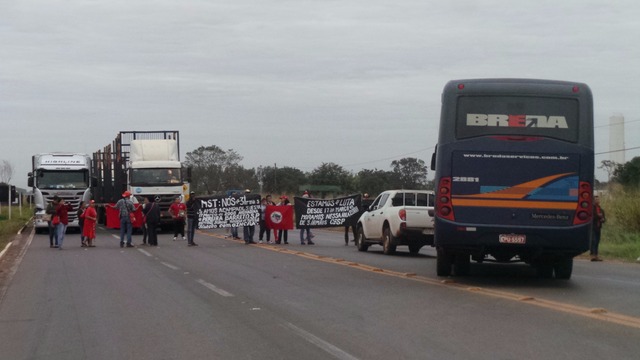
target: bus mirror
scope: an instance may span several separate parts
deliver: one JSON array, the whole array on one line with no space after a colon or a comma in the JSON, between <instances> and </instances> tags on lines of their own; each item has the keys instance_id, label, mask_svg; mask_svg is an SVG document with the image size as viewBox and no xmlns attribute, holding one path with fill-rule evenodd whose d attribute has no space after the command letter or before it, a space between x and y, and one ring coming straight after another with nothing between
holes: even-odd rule
<instances>
[{"instance_id":1,"label":"bus mirror","mask_svg":"<svg viewBox=\"0 0 640 360\"><path fill-rule=\"evenodd\" d=\"M33 177L31 176L29 176L28 179L28 184L27 182L28 187L33 187L34 185Z\"/></svg>"},{"instance_id":2,"label":"bus mirror","mask_svg":"<svg viewBox=\"0 0 640 360\"><path fill-rule=\"evenodd\" d=\"M430 168L431 170L435 170L436 158L436 153L435 151L432 155Z\"/></svg>"}]
</instances>

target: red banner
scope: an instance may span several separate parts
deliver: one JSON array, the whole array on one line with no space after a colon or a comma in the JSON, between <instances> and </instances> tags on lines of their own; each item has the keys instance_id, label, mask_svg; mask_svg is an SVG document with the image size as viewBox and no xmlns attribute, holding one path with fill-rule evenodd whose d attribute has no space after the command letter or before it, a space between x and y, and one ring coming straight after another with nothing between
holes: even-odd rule
<instances>
[{"instance_id":1,"label":"red banner","mask_svg":"<svg viewBox=\"0 0 640 360\"><path fill-rule=\"evenodd\" d=\"M115 203L110 203L105 205L106 221L106 227L113 229L120 229L120 221L119 210L115 207ZM142 207L138 204L134 204L136 210L134 213L136 219L133 224L133 228L138 228L142 227L143 222L143 218Z\"/></svg>"},{"instance_id":2,"label":"red banner","mask_svg":"<svg viewBox=\"0 0 640 360\"><path fill-rule=\"evenodd\" d=\"M289 205L274 206L271 205L266 207L265 214L265 219L268 229L285 230L290 230L294 229L294 222L293 218L294 214L293 210L293 206Z\"/></svg>"}]
</instances>

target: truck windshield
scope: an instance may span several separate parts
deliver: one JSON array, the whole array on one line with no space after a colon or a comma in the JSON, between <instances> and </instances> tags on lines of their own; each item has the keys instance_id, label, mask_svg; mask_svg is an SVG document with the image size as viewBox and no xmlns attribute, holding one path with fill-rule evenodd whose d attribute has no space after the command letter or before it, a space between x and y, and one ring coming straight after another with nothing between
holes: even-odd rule
<instances>
[{"instance_id":1,"label":"truck windshield","mask_svg":"<svg viewBox=\"0 0 640 360\"><path fill-rule=\"evenodd\" d=\"M130 182L132 186L151 186L174 185L181 184L181 169L151 168L144 168L142 169L132 169Z\"/></svg>"},{"instance_id":2,"label":"truck windshield","mask_svg":"<svg viewBox=\"0 0 640 360\"><path fill-rule=\"evenodd\" d=\"M37 187L41 189L85 189L89 186L88 175L88 170L65 171L42 170L38 172L37 183Z\"/></svg>"}]
</instances>

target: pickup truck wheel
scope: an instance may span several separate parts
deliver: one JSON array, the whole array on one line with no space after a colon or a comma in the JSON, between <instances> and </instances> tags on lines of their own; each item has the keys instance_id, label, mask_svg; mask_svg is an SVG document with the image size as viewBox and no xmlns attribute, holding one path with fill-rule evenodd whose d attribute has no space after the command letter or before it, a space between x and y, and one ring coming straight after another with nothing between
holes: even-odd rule
<instances>
[{"instance_id":1,"label":"pickup truck wheel","mask_svg":"<svg viewBox=\"0 0 640 360\"><path fill-rule=\"evenodd\" d=\"M452 264L452 256L443 249L439 248L437 250L437 276L450 276L451 272Z\"/></svg>"},{"instance_id":2,"label":"pickup truck wheel","mask_svg":"<svg viewBox=\"0 0 640 360\"><path fill-rule=\"evenodd\" d=\"M394 254L396 250L396 246L393 242L392 236L389 227L385 227L383 233L383 253L386 255L390 255Z\"/></svg>"},{"instance_id":3,"label":"pickup truck wheel","mask_svg":"<svg viewBox=\"0 0 640 360\"><path fill-rule=\"evenodd\" d=\"M369 246L370 245L366 243L366 239L364 235L364 232L361 226L358 229L357 236L355 240L357 249L362 252L366 252Z\"/></svg>"}]
</instances>

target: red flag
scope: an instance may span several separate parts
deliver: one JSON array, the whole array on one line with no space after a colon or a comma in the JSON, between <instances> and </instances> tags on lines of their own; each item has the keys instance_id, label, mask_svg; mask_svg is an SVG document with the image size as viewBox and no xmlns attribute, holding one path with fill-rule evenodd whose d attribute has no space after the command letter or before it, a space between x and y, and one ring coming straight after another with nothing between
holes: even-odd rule
<instances>
[{"instance_id":1,"label":"red flag","mask_svg":"<svg viewBox=\"0 0 640 360\"><path fill-rule=\"evenodd\" d=\"M119 210L115 207L115 203L109 203L105 205L106 220L106 224L105 224L107 228L116 229L120 229L120 223ZM132 224L134 228L138 228L142 227L143 223L143 215L142 208L140 204L133 204L136 209L134 213L136 221Z\"/></svg>"},{"instance_id":2,"label":"red flag","mask_svg":"<svg viewBox=\"0 0 640 360\"><path fill-rule=\"evenodd\" d=\"M266 207L265 214L265 219L268 229L285 230L290 230L294 229L293 214L293 206L287 205L282 205L276 206L270 205Z\"/></svg>"}]
</instances>

